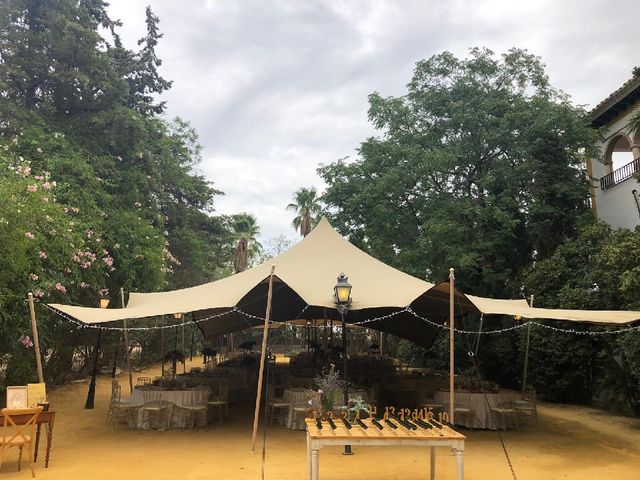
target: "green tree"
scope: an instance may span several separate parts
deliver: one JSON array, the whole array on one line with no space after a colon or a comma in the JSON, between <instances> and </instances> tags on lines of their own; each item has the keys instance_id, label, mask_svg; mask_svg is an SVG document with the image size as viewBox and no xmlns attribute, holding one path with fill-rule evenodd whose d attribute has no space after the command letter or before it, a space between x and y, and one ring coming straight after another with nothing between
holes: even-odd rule
<instances>
[{"instance_id":1,"label":"green tree","mask_svg":"<svg viewBox=\"0 0 640 480\"><path fill-rule=\"evenodd\" d=\"M586 111L572 105L566 96L550 87L541 61L525 51L514 49L498 58L488 49L472 49L468 58L460 59L446 52L417 63L405 96L384 98L378 92L369 96L369 117L375 127L382 131L380 136L370 138L361 144L358 158L348 163L343 160L321 167L319 173L328 185L323 199L333 212L332 221L341 232L382 260L419 277L435 280L446 278L449 267L456 267L458 281L462 288L477 294L504 296L519 294L516 277L532 260L544 258L566 239L572 236L581 217L591 215L587 204L588 185L583 163L584 154L593 151L597 133L590 128Z\"/></svg>"},{"instance_id":2,"label":"green tree","mask_svg":"<svg viewBox=\"0 0 640 480\"><path fill-rule=\"evenodd\" d=\"M581 227L576 237L560 245L550 257L534 264L523 273L524 290L536 295L536 305L543 307L606 310L640 310L640 228L632 232L623 229L615 230L603 223L590 223ZM607 389L606 398L633 398L640 399L640 342L635 331L615 336L589 336L564 334L536 328L532 330L530 360L530 381L550 400L588 402L597 393L598 377L604 377L599 386ZM566 323L565 328L581 330L594 328ZM621 370L626 370L628 383L619 382ZM626 392L612 391L615 385L630 389ZM638 405L628 407L637 409Z\"/></svg>"},{"instance_id":3,"label":"green tree","mask_svg":"<svg viewBox=\"0 0 640 480\"><path fill-rule=\"evenodd\" d=\"M256 258L260 254L262 247L257 238L260 232L256 217L247 213L242 213L231 216L231 226L235 240L234 270L236 274L247 269L251 261Z\"/></svg>"},{"instance_id":4,"label":"green tree","mask_svg":"<svg viewBox=\"0 0 640 480\"><path fill-rule=\"evenodd\" d=\"M99 290L152 291L190 286L219 278L230 271L229 249L234 237L227 218L213 215L214 198L221 193L195 169L201 157L196 133L185 120L160 117L165 105L159 96L172 85L160 75L156 48L161 36L158 18L147 8L147 30L136 51L124 48L117 32L121 22L110 20L102 0L8 0L0 3L0 215L10 224L0 226L0 281L0 374L19 384L33 380L32 355L16 341L27 331L28 315L22 300L30 289L41 300L94 306ZM64 381L70 376L73 357L90 358L96 332L69 331L69 321L38 308L47 380ZM146 348L156 343L155 332L135 334L147 358ZM118 335L104 335L105 352L117 350Z\"/></svg>"},{"instance_id":5,"label":"green tree","mask_svg":"<svg viewBox=\"0 0 640 480\"><path fill-rule=\"evenodd\" d=\"M305 237L310 233L312 229L319 221L322 213L322 204L318 195L315 187L306 188L302 187L294 193L293 202L286 207L287 211L293 211L296 215L292 221L292 225L295 230L300 232L301 236Z\"/></svg>"}]
</instances>

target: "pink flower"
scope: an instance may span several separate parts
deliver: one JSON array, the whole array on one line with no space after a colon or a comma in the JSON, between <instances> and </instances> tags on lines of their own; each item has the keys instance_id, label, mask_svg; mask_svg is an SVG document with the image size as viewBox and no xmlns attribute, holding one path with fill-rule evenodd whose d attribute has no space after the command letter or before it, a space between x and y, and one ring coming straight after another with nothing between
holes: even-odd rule
<instances>
[{"instance_id":1,"label":"pink flower","mask_svg":"<svg viewBox=\"0 0 640 480\"><path fill-rule=\"evenodd\" d=\"M47 181L48 182L43 183L42 187L46 190L49 190L51 188L51 184Z\"/></svg>"},{"instance_id":2,"label":"pink flower","mask_svg":"<svg viewBox=\"0 0 640 480\"><path fill-rule=\"evenodd\" d=\"M30 273L29 276L30 280L35 281L37 281L39 279L38 275L34 274L35 273Z\"/></svg>"},{"instance_id":3,"label":"pink flower","mask_svg":"<svg viewBox=\"0 0 640 480\"><path fill-rule=\"evenodd\" d=\"M102 289L98 292L103 296L107 296L109 293L109 289L107 288L103 288L105 289Z\"/></svg>"},{"instance_id":4,"label":"pink flower","mask_svg":"<svg viewBox=\"0 0 640 480\"><path fill-rule=\"evenodd\" d=\"M28 185L27 187L27 191L31 193L33 193L37 192L37 185Z\"/></svg>"},{"instance_id":5,"label":"pink flower","mask_svg":"<svg viewBox=\"0 0 640 480\"><path fill-rule=\"evenodd\" d=\"M38 298L42 298L44 296L44 292L43 291L39 289L35 289L34 293L33 291L34 297Z\"/></svg>"},{"instance_id":6,"label":"pink flower","mask_svg":"<svg viewBox=\"0 0 640 480\"><path fill-rule=\"evenodd\" d=\"M114 262L113 258L111 257L104 257L103 260L106 266L112 266Z\"/></svg>"},{"instance_id":7,"label":"pink flower","mask_svg":"<svg viewBox=\"0 0 640 480\"><path fill-rule=\"evenodd\" d=\"M46 252L42 251L39 252L39 257L42 259L46 259L47 257L47 256Z\"/></svg>"},{"instance_id":8,"label":"pink flower","mask_svg":"<svg viewBox=\"0 0 640 480\"><path fill-rule=\"evenodd\" d=\"M35 235L31 232L26 232L25 235L28 239L34 239L35 237Z\"/></svg>"},{"instance_id":9,"label":"pink flower","mask_svg":"<svg viewBox=\"0 0 640 480\"><path fill-rule=\"evenodd\" d=\"M33 177L35 178L35 179L40 181L44 180L44 176L38 175L37 175Z\"/></svg>"},{"instance_id":10,"label":"pink flower","mask_svg":"<svg viewBox=\"0 0 640 480\"><path fill-rule=\"evenodd\" d=\"M33 347L33 343L29 336L27 335L28 336L22 335L18 340L19 343L28 348Z\"/></svg>"},{"instance_id":11,"label":"pink flower","mask_svg":"<svg viewBox=\"0 0 640 480\"><path fill-rule=\"evenodd\" d=\"M55 289L60 292L64 294L67 292L65 287L59 282L58 281L55 285Z\"/></svg>"}]
</instances>

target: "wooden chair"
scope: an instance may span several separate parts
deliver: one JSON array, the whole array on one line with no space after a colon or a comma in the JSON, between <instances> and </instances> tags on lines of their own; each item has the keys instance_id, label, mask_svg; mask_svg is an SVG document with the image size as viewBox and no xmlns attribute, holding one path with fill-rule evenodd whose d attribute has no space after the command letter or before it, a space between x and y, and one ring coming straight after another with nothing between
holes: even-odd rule
<instances>
[{"instance_id":1,"label":"wooden chair","mask_svg":"<svg viewBox=\"0 0 640 480\"><path fill-rule=\"evenodd\" d=\"M216 408L218 409L220 424L222 424L223 412L228 415L229 399L229 388L228 384L224 383L219 383L217 388L217 392L211 394L209 399L207 402L207 408Z\"/></svg>"},{"instance_id":2,"label":"wooden chair","mask_svg":"<svg viewBox=\"0 0 640 480\"><path fill-rule=\"evenodd\" d=\"M137 412L137 409L142 405L121 399L121 387L115 379L112 383L112 393L107 418L107 423L113 423L115 429L117 429L117 425L123 420L128 424L132 414Z\"/></svg>"},{"instance_id":3,"label":"wooden chair","mask_svg":"<svg viewBox=\"0 0 640 480\"><path fill-rule=\"evenodd\" d=\"M142 409L142 427L144 430L145 426L153 430L167 430L171 428L171 421L174 403L164 400L152 400L143 404Z\"/></svg>"},{"instance_id":4,"label":"wooden chair","mask_svg":"<svg viewBox=\"0 0 640 480\"><path fill-rule=\"evenodd\" d=\"M282 389L280 389L280 395L276 396L276 386L269 386L267 393L267 404L266 408L267 420L271 419L271 425L277 417L276 414L276 409L281 416L284 410L288 413L291 406L290 402L287 401L282 398Z\"/></svg>"},{"instance_id":5,"label":"wooden chair","mask_svg":"<svg viewBox=\"0 0 640 480\"><path fill-rule=\"evenodd\" d=\"M531 388L527 388L524 393L522 399L513 401L513 406L516 411L518 415L527 416L537 419L536 396L535 390Z\"/></svg>"},{"instance_id":6,"label":"wooden chair","mask_svg":"<svg viewBox=\"0 0 640 480\"><path fill-rule=\"evenodd\" d=\"M459 425L463 426L468 429L470 428L471 421L475 415L475 412L471 409L465 406L454 406L454 415L455 425Z\"/></svg>"},{"instance_id":7,"label":"wooden chair","mask_svg":"<svg viewBox=\"0 0 640 480\"><path fill-rule=\"evenodd\" d=\"M435 417L440 413L445 411L445 405L436 401L434 397L432 392L421 390L419 393L419 408L426 408L428 412L432 412Z\"/></svg>"},{"instance_id":8,"label":"wooden chair","mask_svg":"<svg viewBox=\"0 0 640 480\"><path fill-rule=\"evenodd\" d=\"M208 401L210 394L210 390L207 386L206 388L196 388L193 392L189 403L183 405L182 407L187 413L187 421L190 428L194 428L198 425L202 425L206 427L207 424Z\"/></svg>"},{"instance_id":9,"label":"wooden chair","mask_svg":"<svg viewBox=\"0 0 640 480\"><path fill-rule=\"evenodd\" d=\"M519 428L518 414L511 401L499 403L496 407L492 407L491 411L493 414L496 421L496 429L498 429L502 426L503 430L506 431L508 424L512 420L511 424L514 424L516 428Z\"/></svg>"},{"instance_id":10,"label":"wooden chair","mask_svg":"<svg viewBox=\"0 0 640 480\"><path fill-rule=\"evenodd\" d=\"M313 400L317 398L317 394L311 390L301 395L296 395L291 406L292 414L292 423L291 428L296 430L300 426L304 426L305 424L304 419L300 424L300 417L306 418L306 415L313 410Z\"/></svg>"},{"instance_id":11,"label":"wooden chair","mask_svg":"<svg viewBox=\"0 0 640 480\"><path fill-rule=\"evenodd\" d=\"M34 445L35 433L38 417L44 408L38 406L37 408L21 409L13 409L5 408L1 410L4 417L3 434L0 438L0 467L6 450L13 447L19 447L18 470L21 471L21 459L24 446L28 446L30 458L30 466L33 478L35 478L34 463ZM26 422L16 423L15 416L32 415Z\"/></svg>"}]
</instances>

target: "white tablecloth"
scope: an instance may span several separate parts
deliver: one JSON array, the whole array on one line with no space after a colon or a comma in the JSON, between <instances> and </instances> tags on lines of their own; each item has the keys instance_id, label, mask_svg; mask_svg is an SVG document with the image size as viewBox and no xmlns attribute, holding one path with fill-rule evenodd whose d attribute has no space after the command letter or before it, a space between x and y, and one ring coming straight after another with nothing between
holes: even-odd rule
<instances>
[{"instance_id":1,"label":"white tablecloth","mask_svg":"<svg viewBox=\"0 0 640 480\"><path fill-rule=\"evenodd\" d=\"M511 402L520 398L519 394L514 391L506 391L497 393L480 393L456 392L454 397L455 407L472 409L472 413L465 425L469 428L485 429L496 430L496 425L491 414L490 408L496 407L503 402ZM444 405L447 413L449 412L449 392L437 391L434 395L434 401Z\"/></svg>"},{"instance_id":2,"label":"white tablecloth","mask_svg":"<svg viewBox=\"0 0 640 480\"><path fill-rule=\"evenodd\" d=\"M155 400L161 400L171 402L174 406L171 416L170 428L185 428L188 424L189 413L181 408L185 405L191 404L193 400L194 390L179 390L169 391L163 390L161 391L153 391L154 394L158 394L160 398L155 398ZM134 388L131 397L130 403L143 405L145 392L137 388ZM134 428L143 429L143 419L142 408L140 408L136 417L136 424Z\"/></svg>"}]
</instances>

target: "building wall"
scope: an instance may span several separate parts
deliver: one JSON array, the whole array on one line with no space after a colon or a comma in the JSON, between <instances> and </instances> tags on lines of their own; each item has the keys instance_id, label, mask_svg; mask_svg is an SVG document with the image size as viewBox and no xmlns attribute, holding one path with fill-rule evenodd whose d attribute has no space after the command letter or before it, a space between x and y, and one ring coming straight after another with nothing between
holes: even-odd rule
<instances>
[{"instance_id":1,"label":"building wall","mask_svg":"<svg viewBox=\"0 0 640 480\"><path fill-rule=\"evenodd\" d=\"M640 107L640 102L638 102L603 128L605 138L600 147L600 156L591 162L593 181L593 193L595 197L595 207L598 218L615 227L633 229L640 224L640 215L633 193L635 189L640 197L640 184L634 176L605 190L600 189L600 178L611 172L611 166L607 165L608 151L611 143L622 134L628 141L635 158L640 158L640 132L629 133L628 125L631 117Z\"/></svg>"}]
</instances>

